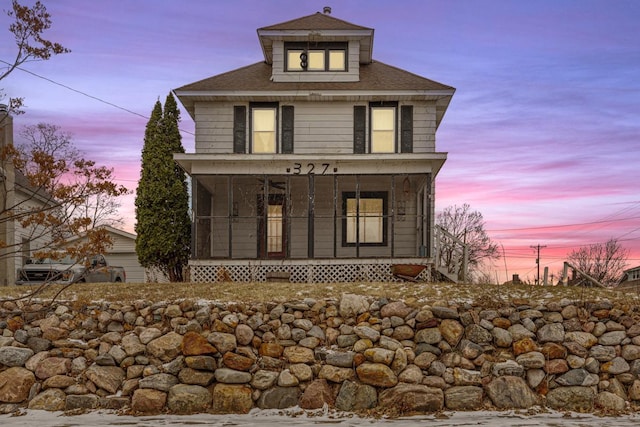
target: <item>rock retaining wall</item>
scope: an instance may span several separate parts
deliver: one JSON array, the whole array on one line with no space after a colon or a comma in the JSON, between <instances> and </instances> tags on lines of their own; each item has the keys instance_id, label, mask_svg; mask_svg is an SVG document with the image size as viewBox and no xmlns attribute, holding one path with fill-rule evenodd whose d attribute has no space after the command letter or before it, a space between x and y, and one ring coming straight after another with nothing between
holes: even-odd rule
<instances>
[{"instance_id":1,"label":"rock retaining wall","mask_svg":"<svg viewBox=\"0 0 640 427\"><path fill-rule=\"evenodd\" d=\"M600 409L611 412L633 409L640 399L640 308L616 306L607 301L577 303L567 300L536 305L524 300L494 309L472 305L414 307L401 302L344 294L340 299L306 300L285 303L255 304L184 301L176 303L100 304L76 309L79 304L59 304L45 310L42 305L7 302L0 305L0 412L11 412L23 407L54 411L105 408L130 410L135 413L245 413L254 408L321 408L327 406L345 411L377 410L401 414L456 410L523 408L541 405L560 410L592 411Z\"/></svg>"}]
</instances>

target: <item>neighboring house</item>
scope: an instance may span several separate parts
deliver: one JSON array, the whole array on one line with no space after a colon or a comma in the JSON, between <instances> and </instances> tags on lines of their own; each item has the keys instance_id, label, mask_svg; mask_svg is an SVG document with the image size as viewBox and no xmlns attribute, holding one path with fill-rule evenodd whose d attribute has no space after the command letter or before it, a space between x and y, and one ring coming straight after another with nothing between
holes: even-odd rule
<instances>
[{"instance_id":1,"label":"neighboring house","mask_svg":"<svg viewBox=\"0 0 640 427\"><path fill-rule=\"evenodd\" d=\"M14 190L15 172L9 162L1 161L0 166L0 242L5 244L0 249L0 285L11 285L15 283L16 270L14 267L15 261L13 256L9 252L15 243L15 239L13 221L10 221L6 211L8 207L14 205ZM13 144L13 119L8 113L6 105L0 104L0 151L7 145Z\"/></svg>"},{"instance_id":2,"label":"neighboring house","mask_svg":"<svg viewBox=\"0 0 640 427\"><path fill-rule=\"evenodd\" d=\"M113 245L108 249L104 255L110 265L123 267L126 274L126 282L131 283L144 283L148 280L144 268L139 264L135 248L135 243L136 235L110 226L101 226L107 231ZM83 238L79 236L68 240L69 244Z\"/></svg>"},{"instance_id":3,"label":"neighboring house","mask_svg":"<svg viewBox=\"0 0 640 427\"><path fill-rule=\"evenodd\" d=\"M20 212L39 211L52 203L51 198L46 194L32 187L25 176L20 172L14 169L9 160L1 162L0 167L1 178L0 199L0 240L4 245L0 250L0 286L15 285L17 271L31 255L32 251L44 247L49 240L49 235L37 226L23 227L19 220ZM0 148L7 144L13 144L13 119L4 109L0 107Z\"/></svg>"},{"instance_id":4,"label":"neighboring house","mask_svg":"<svg viewBox=\"0 0 640 427\"><path fill-rule=\"evenodd\" d=\"M636 287L640 286L640 266L638 266L633 268L625 270L622 277L616 286L620 288L629 287Z\"/></svg>"},{"instance_id":5,"label":"neighboring house","mask_svg":"<svg viewBox=\"0 0 640 427\"><path fill-rule=\"evenodd\" d=\"M174 92L196 124L195 153L175 154L174 158L191 177L194 220L190 277L192 281L261 281L273 278L297 282L370 281L395 280L390 269L397 264L433 265L435 178L446 159L446 153L436 152L435 135L456 89L372 59L374 29L336 19L327 8L322 12L256 30L265 59L254 64L177 88Z\"/></svg>"}]
</instances>

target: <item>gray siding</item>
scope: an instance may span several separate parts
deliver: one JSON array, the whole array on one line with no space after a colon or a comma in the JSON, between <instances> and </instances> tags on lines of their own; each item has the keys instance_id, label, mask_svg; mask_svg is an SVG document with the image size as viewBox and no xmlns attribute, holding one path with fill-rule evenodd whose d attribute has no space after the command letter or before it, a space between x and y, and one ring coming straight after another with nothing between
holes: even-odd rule
<instances>
[{"instance_id":1,"label":"gray siding","mask_svg":"<svg viewBox=\"0 0 640 427\"><path fill-rule=\"evenodd\" d=\"M353 154L353 105L369 106L366 102L356 103L344 101L345 102L299 102L285 104L294 106L294 154ZM196 143L195 152L203 154L222 154L233 153L233 105L248 105L248 104L224 102L217 103L203 102L196 104ZM429 102L401 103L401 105L414 105L413 146L413 153L435 152L436 110L434 102ZM367 148L369 143L369 127L367 122ZM249 147L250 134L247 132L246 146ZM400 114L398 114L397 128L400 129ZM247 120L250 113L247 108Z\"/></svg>"}]
</instances>

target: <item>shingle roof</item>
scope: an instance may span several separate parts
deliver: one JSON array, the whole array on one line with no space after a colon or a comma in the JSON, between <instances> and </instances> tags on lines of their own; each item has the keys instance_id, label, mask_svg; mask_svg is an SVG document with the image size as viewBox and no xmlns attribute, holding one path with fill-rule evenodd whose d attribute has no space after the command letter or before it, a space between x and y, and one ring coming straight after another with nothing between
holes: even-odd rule
<instances>
[{"instance_id":1,"label":"shingle roof","mask_svg":"<svg viewBox=\"0 0 640 427\"><path fill-rule=\"evenodd\" d=\"M372 30L369 28L353 24L343 20L338 19L323 13L318 12L314 14L258 29L258 31L283 30L368 30Z\"/></svg>"},{"instance_id":2,"label":"shingle roof","mask_svg":"<svg viewBox=\"0 0 640 427\"><path fill-rule=\"evenodd\" d=\"M362 90L366 91L443 90L454 90L454 88L383 63L375 61L369 64L360 66L360 80L356 82L275 82L271 81L272 67L268 64L261 62L198 81L175 89L178 92L184 92L195 91L199 92L214 91L280 91L303 90Z\"/></svg>"}]
</instances>

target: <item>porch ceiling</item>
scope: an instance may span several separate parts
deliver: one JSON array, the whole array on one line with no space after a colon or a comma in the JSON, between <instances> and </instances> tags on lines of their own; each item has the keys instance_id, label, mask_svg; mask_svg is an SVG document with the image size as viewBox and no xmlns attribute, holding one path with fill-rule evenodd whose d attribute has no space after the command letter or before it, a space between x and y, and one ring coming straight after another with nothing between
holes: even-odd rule
<instances>
[{"instance_id":1,"label":"porch ceiling","mask_svg":"<svg viewBox=\"0 0 640 427\"><path fill-rule=\"evenodd\" d=\"M174 159L189 175L254 175L258 174L279 175L324 175L393 174L404 173L408 174L431 173L435 177L446 160L448 153L402 154L315 155L295 155L273 154L264 155L252 154L214 154L178 153L174 155Z\"/></svg>"}]
</instances>

